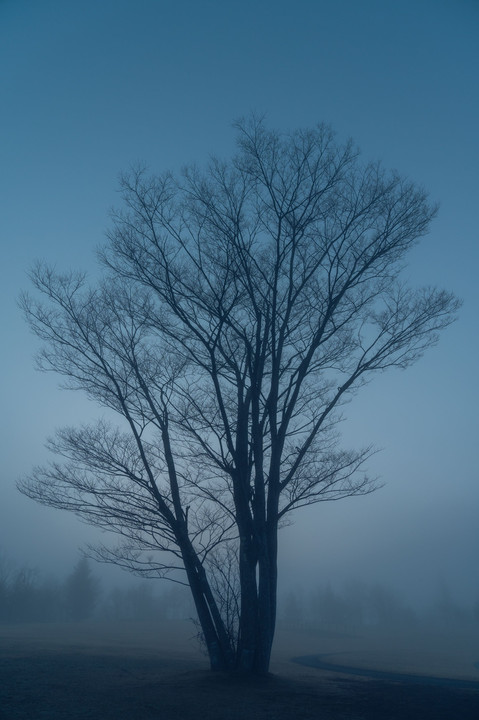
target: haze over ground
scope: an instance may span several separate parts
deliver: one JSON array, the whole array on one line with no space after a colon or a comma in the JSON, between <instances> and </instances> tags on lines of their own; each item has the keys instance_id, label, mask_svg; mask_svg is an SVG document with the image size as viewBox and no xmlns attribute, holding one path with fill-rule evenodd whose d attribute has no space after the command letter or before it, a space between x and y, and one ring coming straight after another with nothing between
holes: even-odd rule
<instances>
[{"instance_id":1,"label":"haze over ground","mask_svg":"<svg viewBox=\"0 0 479 720\"><path fill-rule=\"evenodd\" d=\"M414 368L377 377L346 409L344 446L373 443L382 450L368 465L387 485L372 496L317 506L297 513L295 524L282 531L282 585L339 582L351 577L390 584L420 600L445 583L461 598L479 598L478 544L479 479L477 466L478 344L478 234L477 229L479 92L477 87L479 6L474 0L406 0L402 2L339 0L256 2L113 0L76 2L56 0L0 0L1 132L0 187L2 345L2 465L0 479L0 549L15 562L61 572L76 563L78 547L96 535L70 515L45 509L17 494L15 480L46 457L42 442L58 426L82 422L99 411L81 396L58 390L58 378L34 372L32 357L37 347L15 304L20 291L28 288L27 271L37 257L56 264L58 269L85 269L97 274L95 250L103 241L110 207L118 202L117 174L140 160L156 172L234 153L233 120L252 111L266 114L269 125L282 129L311 126L320 120L331 124L342 140L352 135L366 159L378 159L424 186L442 206L430 233L412 255L405 276L414 284L437 284L455 292L465 301L458 320Z\"/></svg>"}]
</instances>

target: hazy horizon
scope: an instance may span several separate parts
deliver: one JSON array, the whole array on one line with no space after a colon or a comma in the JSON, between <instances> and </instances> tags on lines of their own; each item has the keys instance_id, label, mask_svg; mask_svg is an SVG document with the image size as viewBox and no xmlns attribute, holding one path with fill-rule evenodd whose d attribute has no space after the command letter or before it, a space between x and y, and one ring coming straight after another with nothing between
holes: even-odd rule
<instances>
[{"instance_id":1,"label":"hazy horizon","mask_svg":"<svg viewBox=\"0 0 479 720\"><path fill-rule=\"evenodd\" d=\"M336 587L355 578L387 585L420 602L443 584L460 599L478 598L479 491L476 406L479 399L477 315L479 304L477 220L479 91L477 87L479 6L471 0L426 0L396 4L375 0L276 2L274 15L269 3L207 1L203 3L112 0L65 3L55 0L3 0L0 4L0 43L3 143L0 176L2 204L0 235L4 257L1 288L4 336L2 359L2 470L0 478L0 550L16 564L28 564L46 573L64 573L77 561L77 548L100 535L67 513L46 509L18 494L14 482L46 459L45 440L57 427L84 422L101 411L78 394L58 389L59 377L34 371L33 355L38 348L16 305L20 291L30 289L27 274L36 258L56 265L57 269L83 269L96 276L96 252L109 225L109 207L119 204L117 174L137 162L145 162L153 171L176 170L190 162L205 163L212 154L229 158L234 152L233 120L254 110L266 114L268 124L281 130L329 122L342 141L352 136L366 160L377 160L424 186L441 207L430 232L413 252L404 276L414 285L439 285L465 300L458 321L444 333L437 346L406 372L392 371L376 377L344 410L343 443L346 448L372 444L380 450L367 465L386 485L371 496L322 504L294 514L294 524L280 531L280 588L331 583Z\"/></svg>"}]
</instances>

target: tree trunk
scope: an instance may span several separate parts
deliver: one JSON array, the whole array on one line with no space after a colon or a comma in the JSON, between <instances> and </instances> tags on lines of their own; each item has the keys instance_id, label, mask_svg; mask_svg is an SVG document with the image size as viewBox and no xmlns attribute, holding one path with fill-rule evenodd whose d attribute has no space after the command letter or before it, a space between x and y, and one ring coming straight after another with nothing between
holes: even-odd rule
<instances>
[{"instance_id":1,"label":"tree trunk","mask_svg":"<svg viewBox=\"0 0 479 720\"><path fill-rule=\"evenodd\" d=\"M268 674L276 620L277 558L276 550L277 546L274 529L269 531L263 530L257 537L258 550L253 553L250 542L244 543L250 546L249 550L240 551L241 610L237 668L241 673L261 675Z\"/></svg>"},{"instance_id":2,"label":"tree trunk","mask_svg":"<svg viewBox=\"0 0 479 720\"><path fill-rule=\"evenodd\" d=\"M194 550L190 545L189 540L183 542L182 553L183 560L190 588L209 657L211 670L220 671L231 671L234 667L235 660L231 643L227 631L216 604L203 568Z\"/></svg>"},{"instance_id":3,"label":"tree trunk","mask_svg":"<svg viewBox=\"0 0 479 720\"><path fill-rule=\"evenodd\" d=\"M239 563L241 595L241 603L237 660L237 667L239 672L247 674L254 673L256 658L258 619L258 605L256 571L256 559L253 552L251 540L242 538L240 542L240 552Z\"/></svg>"},{"instance_id":4,"label":"tree trunk","mask_svg":"<svg viewBox=\"0 0 479 720\"><path fill-rule=\"evenodd\" d=\"M261 674L268 673L272 647L275 630L276 620L277 571L277 541L275 528L265 532L259 557L258 612L259 616L258 633L258 645L256 665L256 673Z\"/></svg>"}]
</instances>

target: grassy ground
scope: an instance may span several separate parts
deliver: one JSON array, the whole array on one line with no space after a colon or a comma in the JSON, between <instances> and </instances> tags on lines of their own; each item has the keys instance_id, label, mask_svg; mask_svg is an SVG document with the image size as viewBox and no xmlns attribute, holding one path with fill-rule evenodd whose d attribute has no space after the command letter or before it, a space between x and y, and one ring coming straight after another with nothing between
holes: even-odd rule
<instances>
[{"instance_id":1,"label":"grassy ground","mask_svg":"<svg viewBox=\"0 0 479 720\"><path fill-rule=\"evenodd\" d=\"M195 629L188 623L172 621L160 626L142 623L8 626L0 627L0 719L5 720L72 720L87 718L94 720L280 720L292 719L357 720L456 720L477 720L479 716L479 672L473 663L479 659L479 645L469 636L443 638L372 635L365 637L326 637L308 633L279 632L269 678L248 681L209 672L207 662L192 638ZM325 653L332 664L368 668L478 680L477 686L468 688L375 679L336 671L326 671L290 662L293 656Z\"/></svg>"}]
</instances>

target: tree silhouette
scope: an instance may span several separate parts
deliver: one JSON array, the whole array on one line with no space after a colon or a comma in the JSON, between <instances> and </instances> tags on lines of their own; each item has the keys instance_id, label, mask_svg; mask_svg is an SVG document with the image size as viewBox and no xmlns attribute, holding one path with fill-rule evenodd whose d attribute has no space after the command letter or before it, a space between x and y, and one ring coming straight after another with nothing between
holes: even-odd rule
<instances>
[{"instance_id":1,"label":"tree silhouette","mask_svg":"<svg viewBox=\"0 0 479 720\"><path fill-rule=\"evenodd\" d=\"M82 557L75 566L72 572L65 581L64 589L65 609L67 617L77 621L82 621L91 617L98 601L99 595L99 581L93 574L87 558Z\"/></svg>"},{"instance_id":2,"label":"tree silhouette","mask_svg":"<svg viewBox=\"0 0 479 720\"><path fill-rule=\"evenodd\" d=\"M189 584L212 667L262 673L268 670L276 619L278 529L292 511L317 502L370 493L377 485L362 469L373 449L346 450L338 447L338 411L351 394L374 375L392 367L406 368L421 356L453 318L460 303L444 290L406 288L399 276L407 252L428 229L435 212L422 189L375 164L364 164L352 143L339 144L326 126L281 135L254 118L238 124L238 154L229 162L214 160L204 171L190 166L178 180L170 174L150 177L140 168L122 178L124 208L115 213L108 243L101 255L106 278L93 288L80 273L60 274L40 264L31 275L41 299L22 298L27 320L44 343L39 367L63 374L69 387L80 389L121 418L119 426L108 421L60 430L48 445L58 459L20 483L21 492L45 504L72 511L89 522L121 536L119 545L96 548L96 556L148 575L167 576Z\"/></svg>"}]
</instances>

